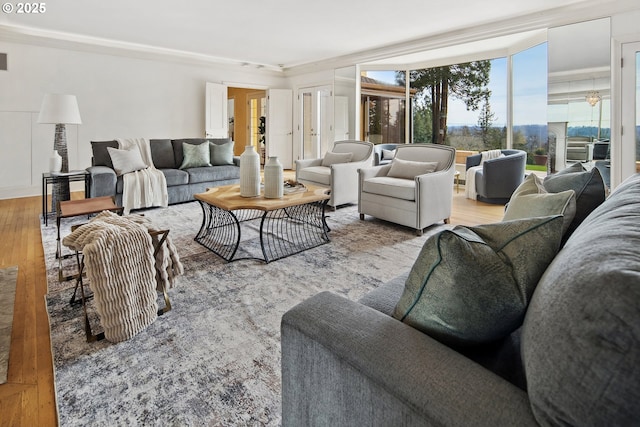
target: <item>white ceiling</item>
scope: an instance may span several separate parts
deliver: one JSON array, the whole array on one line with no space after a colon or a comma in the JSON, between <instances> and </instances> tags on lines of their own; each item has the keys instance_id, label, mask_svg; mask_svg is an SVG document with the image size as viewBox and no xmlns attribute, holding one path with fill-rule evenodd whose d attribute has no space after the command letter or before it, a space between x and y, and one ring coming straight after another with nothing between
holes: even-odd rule
<instances>
[{"instance_id":1,"label":"white ceiling","mask_svg":"<svg viewBox=\"0 0 640 427\"><path fill-rule=\"evenodd\" d=\"M389 51L401 46L410 47L403 54L411 54L411 43L448 38L455 41L472 29L481 29L499 25L507 31L516 32L519 27L542 28L549 22L567 21L591 13L595 6L602 10L632 7L637 0L419 0L405 0L401 2L326 0L320 1L298 0L238 0L228 1L194 0L182 2L171 0L57 0L46 3L46 12L39 14L0 13L0 37L11 40L22 37L55 39L78 43L187 55L221 63L242 64L281 70L348 56L362 57L365 52L376 53L371 57L390 56Z\"/></svg>"}]
</instances>

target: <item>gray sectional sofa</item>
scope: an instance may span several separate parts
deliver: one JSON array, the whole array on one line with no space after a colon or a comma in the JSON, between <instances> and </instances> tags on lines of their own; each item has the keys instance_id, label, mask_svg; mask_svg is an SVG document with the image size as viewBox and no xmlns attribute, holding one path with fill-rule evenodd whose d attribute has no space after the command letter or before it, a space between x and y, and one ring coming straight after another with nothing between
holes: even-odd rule
<instances>
[{"instance_id":1,"label":"gray sectional sofa","mask_svg":"<svg viewBox=\"0 0 640 427\"><path fill-rule=\"evenodd\" d=\"M198 145L206 142L219 145L230 143L230 139L216 139L191 138L187 139L150 139L151 154L155 167L165 175L167 186L169 204L185 202L194 200L193 195L206 191L206 188L223 185L238 183L240 176L239 168L240 160L238 156L234 156L231 160L233 164L216 164L209 166L180 169L183 159L183 143ZM113 167L107 147L118 148L117 140L109 141L92 141L92 148L93 155L92 166L86 169L91 174L90 197L115 196L117 204L121 204L122 200L123 183L122 176L118 176Z\"/></svg>"},{"instance_id":2,"label":"gray sectional sofa","mask_svg":"<svg viewBox=\"0 0 640 427\"><path fill-rule=\"evenodd\" d=\"M504 339L480 346L456 349L391 316L401 296L408 273L366 294L358 303L325 291L293 307L282 317L282 426L350 426L355 425L432 426L637 425L640 415L640 180L639 173L627 180L585 218L554 257L538 281L520 327Z\"/></svg>"}]
</instances>

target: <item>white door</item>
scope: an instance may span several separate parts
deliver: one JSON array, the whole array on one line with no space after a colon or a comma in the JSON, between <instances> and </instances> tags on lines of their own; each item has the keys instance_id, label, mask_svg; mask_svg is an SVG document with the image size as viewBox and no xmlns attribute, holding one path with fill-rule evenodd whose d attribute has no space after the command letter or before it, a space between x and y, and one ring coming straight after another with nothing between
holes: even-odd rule
<instances>
[{"instance_id":1,"label":"white door","mask_svg":"<svg viewBox=\"0 0 640 427\"><path fill-rule=\"evenodd\" d=\"M293 99L292 90L286 89L269 89L267 92L266 137L266 156L277 156L282 164L284 169L293 169Z\"/></svg>"},{"instance_id":2,"label":"white door","mask_svg":"<svg viewBox=\"0 0 640 427\"><path fill-rule=\"evenodd\" d=\"M326 151L332 147L334 139L334 135L332 124L333 110L331 100L332 92L330 86L318 86L314 87L301 89L300 98L302 148L301 153L303 158L310 159L322 157Z\"/></svg>"},{"instance_id":3,"label":"white door","mask_svg":"<svg viewBox=\"0 0 640 427\"><path fill-rule=\"evenodd\" d=\"M207 82L206 87L205 123L205 134L207 138L227 138L229 135L228 128L227 105L227 95L228 91L226 85Z\"/></svg>"},{"instance_id":4,"label":"white door","mask_svg":"<svg viewBox=\"0 0 640 427\"><path fill-rule=\"evenodd\" d=\"M622 44L622 62L621 101L622 136L620 147L620 157L616 156L620 161L620 182L639 171L640 171L640 137L638 132L640 125L640 80L640 42Z\"/></svg>"}]
</instances>

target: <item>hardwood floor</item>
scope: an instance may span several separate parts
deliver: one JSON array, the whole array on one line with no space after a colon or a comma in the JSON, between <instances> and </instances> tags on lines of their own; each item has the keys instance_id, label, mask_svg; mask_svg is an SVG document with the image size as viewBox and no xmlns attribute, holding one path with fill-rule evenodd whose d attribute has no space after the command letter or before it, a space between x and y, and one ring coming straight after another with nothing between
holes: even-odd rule
<instances>
[{"instance_id":1,"label":"hardwood floor","mask_svg":"<svg viewBox=\"0 0 640 427\"><path fill-rule=\"evenodd\" d=\"M11 342L10 362L7 383L0 385L0 426L57 426L53 371L48 319L44 301L47 286L39 218L41 207L40 196L16 199L0 200L0 268L16 265L19 267ZM469 200L464 197L464 189L462 185L459 193L454 192L452 224L471 225L501 221L504 207L499 205L490 205ZM73 193L72 198L83 198L83 193Z\"/></svg>"}]
</instances>

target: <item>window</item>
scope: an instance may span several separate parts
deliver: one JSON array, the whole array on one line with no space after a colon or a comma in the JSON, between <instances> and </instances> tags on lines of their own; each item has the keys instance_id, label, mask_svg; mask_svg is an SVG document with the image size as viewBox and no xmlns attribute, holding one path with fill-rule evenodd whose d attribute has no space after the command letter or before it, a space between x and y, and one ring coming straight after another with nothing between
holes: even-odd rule
<instances>
[{"instance_id":1,"label":"window","mask_svg":"<svg viewBox=\"0 0 640 427\"><path fill-rule=\"evenodd\" d=\"M479 151L491 148L500 148L506 145L505 129L506 123L506 58L471 62L410 71L410 86L416 93L412 106L413 142L428 142L443 143L462 150L474 150Z\"/></svg>"},{"instance_id":2,"label":"window","mask_svg":"<svg viewBox=\"0 0 640 427\"><path fill-rule=\"evenodd\" d=\"M533 153L538 149L547 150L547 43L543 43L510 56L408 71L363 71L361 77L362 115L361 120L362 138L375 142L442 143L452 146L459 150L479 151L512 147L530 152L529 163L533 163ZM410 110L408 127L404 120L406 104ZM409 92L404 86L408 74ZM512 84L509 90L510 75Z\"/></svg>"},{"instance_id":3,"label":"window","mask_svg":"<svg viewBox=\"0 0 640 427\"><path fill-rule=\"evenodd\" d=\"M404 81L396 79L397 71L370 71L361 73L361 107L362 114L361 121L361 138L375 144L386 143L406 143L406 93Z\"/></svg>"},{"instance_id":4,"label":"window","mask_svg":"<svg viewBox=\"0 0 640 427\"><path fill-rule=\"evenodd\" d=\"M547 156L549 150L547 136L547 45L544 43L518 53L512 56L513 102L513 127L512 144L513 148L524 150L528 153L528 164L535 164L535 154ZM546 160L543 158L541 167L546 165Z\"/></svg>"}]
</instances>

